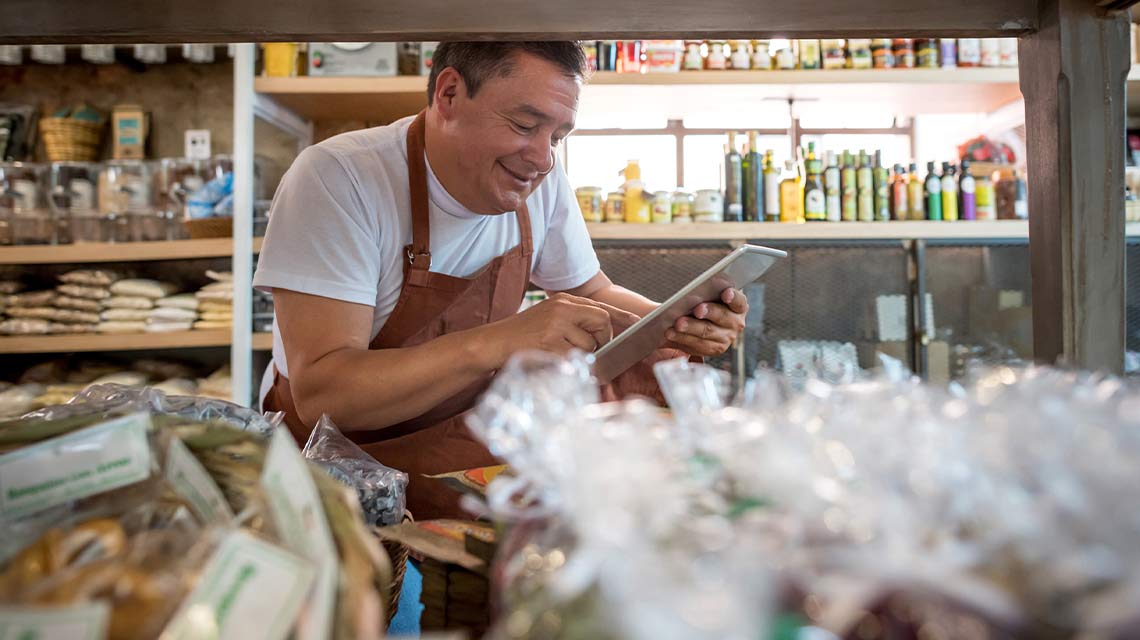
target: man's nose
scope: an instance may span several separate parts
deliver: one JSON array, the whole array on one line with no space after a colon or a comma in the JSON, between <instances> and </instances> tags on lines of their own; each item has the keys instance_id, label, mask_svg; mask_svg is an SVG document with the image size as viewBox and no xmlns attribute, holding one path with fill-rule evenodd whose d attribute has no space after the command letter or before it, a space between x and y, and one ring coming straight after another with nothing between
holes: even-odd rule
<instances>
[{"instance_id":1,"label":"man's nose","mask_svg":"<svg viewBox=\"0 0 1140 640\"><path fill-rule=\"evenodd\" d=\"M554 148L550 143L549 139L542 136L534 136L524 151L524 158L529 164L533 165L538 173L544 175L550 172L553 168L555 160L554 155Z\"/></svg>"}]
</instances>

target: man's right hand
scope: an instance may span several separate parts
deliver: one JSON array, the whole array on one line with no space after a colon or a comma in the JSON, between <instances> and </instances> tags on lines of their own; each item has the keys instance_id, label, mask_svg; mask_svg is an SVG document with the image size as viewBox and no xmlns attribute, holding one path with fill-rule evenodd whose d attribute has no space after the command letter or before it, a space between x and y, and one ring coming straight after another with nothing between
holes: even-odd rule
<instances>
[{"instance_id":1,"label":"man's right hand","mask_svg":"<svg viewBox=\"0 0 1140 640\"><path fill-rule=\"evenodd\" d=\"M636 315L614 307L588 299L560 293L514 316L487 326L489 355L493 360L494 368L499 368L516 352L527 350L538 350L564 354L573 349L592 352L612 339L616 327L619 332L639 320Z\"/></svg>"}]
</instances>

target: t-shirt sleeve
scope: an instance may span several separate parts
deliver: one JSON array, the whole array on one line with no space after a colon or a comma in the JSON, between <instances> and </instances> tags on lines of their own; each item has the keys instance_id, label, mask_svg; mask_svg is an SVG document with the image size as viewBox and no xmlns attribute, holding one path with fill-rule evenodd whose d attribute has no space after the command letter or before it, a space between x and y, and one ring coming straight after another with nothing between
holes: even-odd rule
<instances>
[{"instance_id":1,"label":"t-shirt sleeve","mask_svg":"<svg viewBox=\"0 0 1140 640\"><path fill-rule=\"evenodd\" d=\"M585 283L600 271L600 265L572 189L562 168L559 164L548 178L555 181L550 197L549 210L545 212L548 217L547 233L539 250L539 255L532 274L532 283L548 291L563 291L575 288Z\"/></svg>"},{"instance_id":2,"label":"t-shirt sleeve","mask_svg":"<svg viewBox=\"0 0 1140 640\"><path fill-rule=\"evenodd\" d=\"M371 306L375 305L380 271L379 224L377 215L366 207L354 178L336 156L318 146L311 146L301 153L284 176L271 205L270 220L252 284L260 290L283 289Z\"/></svg>"}]
</instances>

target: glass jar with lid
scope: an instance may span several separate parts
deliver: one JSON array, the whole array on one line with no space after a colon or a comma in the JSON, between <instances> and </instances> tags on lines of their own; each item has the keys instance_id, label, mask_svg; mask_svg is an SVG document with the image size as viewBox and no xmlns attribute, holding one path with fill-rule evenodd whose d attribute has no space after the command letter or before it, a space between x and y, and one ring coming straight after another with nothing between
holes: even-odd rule
<instances>
[{"instance_id":1,"label":"glass jar with lid","mask_svg":"<svg viewBox=\"0 0 1140 640\"><path fill-rule=\"evenodd\" d=\"M53 244L56 240L55 225L47 205L46 193L47 189L47 166L36 163L10 162L0 164L0 217L6 221L6 237L8 242L14 244Z\"/></svg>"},{"instance_id":2,"label":"glass jar with lid","mask_svg":"<svg viewBox=\"0 0 1140 640\"><path fill-rule=\"evenodd\" d=\"M212 159L165 158L159 162L154 175L154 186L156 215L164 220L166 238L179 239L185 237L185 229L181 221L189 216L186 209L189 197L203 188L205 184L215 177L217 165Z\"/></svg>"},{"instance_id":3,"label":"glass jar with lid","mask_svg":"<svg viewBox=\"0 0 1140 640\"><path fill-rule=\"evenodd\" d=\"M52 162L50 169L48 203L56 223L59 243L86 242L106 242L105 218L99 214L96 195L101 166L95 162Z\"/></svg>"},{"instance_id":4,"label":"glass jar with lid","mask_svg":"<svg viewBox=\"0 0 1140 640\"><path fill-rule=\"evenodd\" d=\"M106 163L100 175L98 197L100 211L108 220L108 240L116 242L130 241L132 237L132 218L138 218L142 216L153 216L154 202L151 180L152 164L141 160L114 160Z\"/></svg>"}]
</instances>

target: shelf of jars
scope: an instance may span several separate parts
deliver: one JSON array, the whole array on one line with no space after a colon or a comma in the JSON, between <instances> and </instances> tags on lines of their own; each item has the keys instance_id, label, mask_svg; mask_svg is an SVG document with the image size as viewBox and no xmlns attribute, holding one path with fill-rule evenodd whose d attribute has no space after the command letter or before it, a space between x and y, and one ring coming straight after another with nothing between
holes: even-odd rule
<instances>
[{"instance_id":1,"label":"shelf of jars","mask_svg":"<svg viewBox=\"0 0 1140 640\"><path fill-rule=\"evenodd\" d=\"M800 224L768 222L653 224L587 223L591 238L595 240L668 240L672 241L695 240L783 240L938 239L953 240L1028 239L1028 222L1023 220L1000 220L996 221L900 221L878 222L815 222ZM1128 222L1125 230L1129 237L1140 237L1140 222Z\"/></svg>"}]
</instances>

